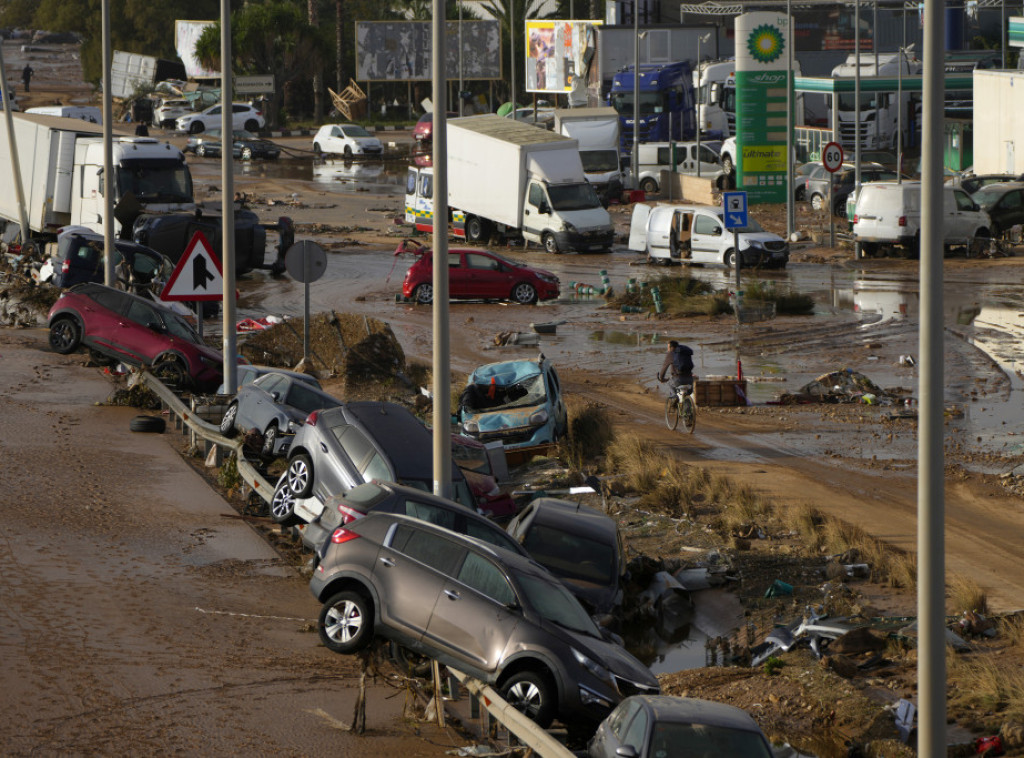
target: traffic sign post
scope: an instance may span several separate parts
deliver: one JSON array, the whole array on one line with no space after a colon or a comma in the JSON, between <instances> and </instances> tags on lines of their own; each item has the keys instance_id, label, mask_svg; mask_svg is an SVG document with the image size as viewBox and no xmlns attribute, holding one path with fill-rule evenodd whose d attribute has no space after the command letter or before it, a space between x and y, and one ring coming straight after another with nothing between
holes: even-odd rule
<instances>
[{"instance_id":1,"label":"traffic sign post","mask_svg":"<svg viewBox=\"0 0 1024 758\"><path fill-rule=\"evenodd\" d=\"M844 155L842 146L836 142L828 142L822 152L822 165L829 174L829 190L827 203L830 222L830 247L835 248L835 223L833 209L834 177L835 173L843 165Z\"/></svg>"},{"instance_id":2,"label":"traffic sign post","mask_svg":"<svg viewBox=\"0 0 1024 758\"><path fill-rule=\"evenodd\" d=\"M743 191L723 192L723 212L726 230L733 230L733 251L735 275L735 301L737 328L740 323L741 283L741 270L742 260L739 246L738 229L748 226L748 218L747 193Z\"/></svg>"},{"instance_id":3,"label":"traffic sign post","mask_svg":"<svg viewBox=\"0 0 1024 758\"><path fill-rule=\"evenodd\" d=\"M303 358L302 365L307 366L309 362L310 350L310 283L321 278L326 268L327 261L325 251L316 243L308 240L304 240L294 244L285 253L285 266L288 273L296 280L304 284L304 316L303 339Z\"/></svg>"},{"instance_id":4,"label":"traffic sign post","mask_svg":"<svg viewBox=\"0 0 1024 758\"><path fill-rule=\"evenodd\" d=\"M202 231L196 231L174 269L160 295L160 299L166 301L223 301L223 276L221 262ZM196 307L198 333L201 338L203 331L202 306Z\"/></svg>"}]
</instances>

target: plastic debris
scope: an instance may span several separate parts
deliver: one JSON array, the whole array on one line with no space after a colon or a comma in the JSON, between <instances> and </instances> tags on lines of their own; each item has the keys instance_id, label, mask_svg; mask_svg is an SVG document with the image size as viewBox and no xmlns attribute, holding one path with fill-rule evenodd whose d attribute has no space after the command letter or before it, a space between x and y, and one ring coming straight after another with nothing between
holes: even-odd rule
<instances>
[{"instance_id":1,"label":"plastic debris","mask_svg":"<svg viewBox=\"0 0 1024 758\"><path fill-rule=\"evenodd\" d=\"M769 598L788 596L793 595L793 586L776 578L766 591L764 597Z\"/></svg>"}]
</instances>

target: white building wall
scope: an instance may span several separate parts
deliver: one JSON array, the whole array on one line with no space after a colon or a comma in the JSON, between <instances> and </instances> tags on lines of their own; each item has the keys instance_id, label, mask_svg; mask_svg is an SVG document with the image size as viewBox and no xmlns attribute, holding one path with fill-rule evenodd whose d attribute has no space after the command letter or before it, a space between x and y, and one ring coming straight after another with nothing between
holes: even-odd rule
<instances>
[{"instance_id":1,"label":"white building wall","mask_svg":"<svg viewBox=\"0 0 1024 758\"><path fill-rule=\"evenodd\" d=\"M974 119L973 140L974 170L975 174L998 173L1024 174L1024 72L1010 71L976 70L974 74Z\"/></svg>"}]
</instances>

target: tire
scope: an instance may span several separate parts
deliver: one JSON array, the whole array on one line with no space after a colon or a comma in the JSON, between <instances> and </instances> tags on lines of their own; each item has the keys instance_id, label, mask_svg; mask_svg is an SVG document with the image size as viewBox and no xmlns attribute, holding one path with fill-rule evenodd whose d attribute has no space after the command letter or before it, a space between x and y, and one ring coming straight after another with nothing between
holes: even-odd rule
<instances>
[{"instance_id":1,"label":"tire","mask_svg":"<svg viewBox=\"0 0 1024 758\"><path fill-rule=\"evenodd\" d=\"M676 396L674 393L666 399L665 408L665 419L668 429L673 430L677 428L680 419L679 404Z\"/></svg>"},{"instance_id":2,"label":"tire","mask_svg":"<svg viewBox=\"0 0 1024 758\"><path fill-rule=\"evenodd\" d=\"M162 417L146 415L140 415L135 417L130 421L129 428L131 432L150 433L163 433L166 428L166 421Z\"/></svg>"},{"instance_id":3,"label":"tire","mask_svg":"<svg viewBox=\"0 0 1024 758\"><path fill-rule=\"evenodd\" d=\"M312 490L313 482L313 472L311 459L306 453L299 453L290 462L287 471L287 481L289 487L296 498L308 497Z\"/></svg>"},{"instance_id":4,"label":"tire","mask_svg":"<svg viewBox=\"0 0 1024 758\"><path fill-rule=\"evenodd\" d=\"M237 431L235 423L237 417L238 407L237 403L231 403L222 418L219 429L221 434L226 437L230 438L236 435Z\"/></svg>"},{"instance_id":5,"label":"tire","mask_svg":"<svg viewBox=\"0 0 1024 758\"><path fill-rule=\"evenodd\" d=\"M986 228L981 228L976 233L967 246L967 257L980 257L984 255L988 252L991 235L990 231Z\"/></svg>"},{"instance_id":6,"label":"tire","mask_svg":"<svg viewBox=\"0 0 1024 758\"><path fill-rule=\"evenodd\" d=\"M197 121L193 122L189 125L188 132L191 134L197 134L205 130L203 123Z\"/></svg>"},{"instance_id":7,"label":"tire","mask_svg":"<svg viewBox=\"0 0 1024 758\"><path fill-rule=\"evenodd\" d=\"M414 301L419 304L428 305L433 302L433 285L424 283L417 286L414 291Z\"/></svg>"},{"instance_id":8,"label":"tire","mask_svg":"<svg viewBox=\"0 0 1024 758\"><path fill-rule=\"evenodd\" d=\"M688 396L683 398L682 404L681 417L684 431L691 434L695 432L696 412L692 399Z\"/></svg>"},{"instance_id":9,"label":"tire","mask_svg":"<svg viewBox=\"0 0 1024 758\"><path fill-rule=\"evenodd\" d=\"M250 119L245 122L244 126L245 130L253 133L257 133L260 129L259 124L255 119Z\"/></svg>"},{"instance_id":10,"label":"tire","mask_svg":"<svg viewBox=\"0 0 1024 758\"><path fill-rule=\"evenodd\" d=\"M558 254L560 251L556 240L553 234L549 232L545 232L542 236L542 244L546 252L552 254Z\"/></svg>"},{"instance_id":11,"label":"tire","mask_svg":"<svg viewBox=\"0 0 1024 758\"><path fill-rule=\"evenodd\" d=\"M314 142L313 146L313 150L314 154L317 158L322 158L323 154L324 154L322 149L319 143Z\"/></svg>"},{"instance_id":12,"label":"tire","mask_svg":"<svg viewBox=\"0 0 1024 758\"><path fill-rule=\"evenodd\" d=\"M247 146L242 148L240 155L241 159L246 160L252 160L253 156L252 148Z\"/></svg>"},{"instance_id":13,"label":"tire","mask_svg":"<svg viewBox=\"0 0 1024 758\"><path fill-rule=\"evenodd\" d=\"M825 204L824 197L819 193L814 193L811 197L810 202L811 206L815 211L819 211L825 208Z\"/></svg>"},{"instance_id":14,"label":"tire","mask_svg":"<svg viewBox=\"0 0 1024 758\"><path fill-rule=\"evenodd\" d=\"M166 358L154 364L151 369L152 374L170 388L175 389L183 388L188 382L189 378L185 368L179 359L175 358Z\"/></svg>"},{"instance_id":15,"label":"tire","mask_svg":"<svg viewBox=\"0 0 1024 758\"><path fill-rule=\"evenodd\" d=\"M554 688L546 678L532 671L526 670L512 675L500 688L500 694L508 703L531 719L542 728L547 728L554 719L556 708Z\"/></svg>"},{"instance_id":16,"label":"tire","mask_svg":"<svg viewBox=\"0 0 1024 758\"><path fill-rule=\"evenodd\" d=\"M364 649L370 644L373 636L373 621L372 608L365 598L355 592L344 591L330 598L324 603L318 619L318 631L321 641L329 650L341 654L352 654Z\"/></svg>"},{"instance_id":17,"label":"tire","mask_svg":"<svg viewBox=\"0 0 1024 758\"><path fill-rule=\"evenodd\" d=\"M274 492L269 508L270 516L272 521L283 526L291 526L299 522L299 518L295 515L294 508L296 499L289 486L287 477L283 476L279 480Z\"/></svg>"},{"instance_id":18,"label":"tire","mask_svg":"<svg viewBox=\"0 0 1024 758\"><path fill-rule=\"evenodd\" d=\"M639 189L646 193L657 193L659 189L658 183L652 178L649 177L644 179L640 182Z\"/></svg>"},{"instance_id":19,"label":"tire","mask_svg":"<svg viewBox=\"0 0 1024 758\"><path fill-rule=\"evenodd\" d=\"M737 260L737 254L734 249L730 248L725 253L723 260L724 265L730 268L735 268Z\"/></svg>"},{"instance_id":20,"label":"tire","mask_svg":"<svg viewBox=\"0 0 1024 758\"><path fill-rule=\"evenodd\" d=\"M59 354L65 355L76 351L81 343L81 327L73 316L63 316L56 319L50 327L49 336L49 343L52 349Z\"/></svg>"},{"instance_id":21,"label":"tire","mask_svg":"<svg viewBox=\"0 0 1024 758\"><path fill-rule=\"evenodd\" d=\"M536 303L538 299L536 288L532 285L526 282L519 282L512 288L511 299L515 302L522 305L532 305Z\"/></svg>"},{"instance_id":22,"label":"tire","mask_svg":"<svg viewBox=\"0 0 1024 758\"><path fill-rule=\"evenodd\" d=\"M478 217L472 216L467 220L465 229L467 240L478 243L486 242L489 238L489 231L487 227L486 222Z\"/></svg>"},{"instance_id":23,"label":"tire","mask_svg":"<svg viewBox=\"0 0 1024 758\"><path fill-rule=\"evenodd\" d=\"M350 159L353 157L353 153L352 149L350 145L345 145L343 150L343 154L346 159Z\"/></svg>"},{"instance_id":24,"label":"tire","mask_svg":"<svg viewBox=\"0 0 1024 758\"><path fill-rule=\"evenodd\" d=\"M392 660L401 671L410 676L418 678L425 678L431 676L432 662L430 658L415 652L395 642L391 642L389 646L389 654Z\"/></svg>"},{"instance_id":25,"label":"tire","mask_svg":"<svg viewBox=\"0 0 1024 758\"><path fill-rule=\"evenodd\" d=\"M207 153L207 147L203 144L199 144L195 150L195 154L199 157L205 157Z\"/></svg>"},{"instance_id":26,"label":"tire","mask_svg":"<svg viewBox=\"0 0 1024 758\"><path fill-rule=\"evenodd\" d=\"M722 159L722 164L723 170L727 175L732 176L735 171L735 166L731 156L727 154Z\"/></svg>"},{"instance_id":27,"label":"tire","mask_svg":"<svg viewBox=\"0 0 1024 758\"><path fill-rule=\"evenodd\" d=\"M279 436L279 430L276 423L272 423L266 430L264 434L264 441L261 450L261 456L265 461L270 461L277 457L274 452Z\"/></svg>"}]
</instances>

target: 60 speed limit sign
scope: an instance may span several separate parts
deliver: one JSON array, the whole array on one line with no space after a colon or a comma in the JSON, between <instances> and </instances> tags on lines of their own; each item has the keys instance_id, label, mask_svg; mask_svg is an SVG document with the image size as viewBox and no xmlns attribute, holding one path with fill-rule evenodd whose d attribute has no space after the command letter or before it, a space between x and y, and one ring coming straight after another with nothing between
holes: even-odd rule
<instances>
[{"instance_id":1,"label":"60 speed limit sign","mask_svg":"<svg viewBox=\"0 0 1024 758\"><path fill-rule=\"evenodd\" d=\"M836 142L830 142L824 148L822 152L822 163L827 172L834 173L842 166L844 156L842 146Z\"/></svg>"}]
</instances>

